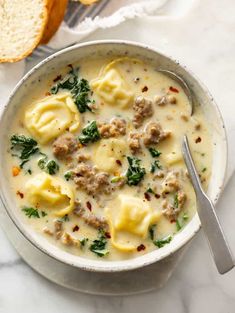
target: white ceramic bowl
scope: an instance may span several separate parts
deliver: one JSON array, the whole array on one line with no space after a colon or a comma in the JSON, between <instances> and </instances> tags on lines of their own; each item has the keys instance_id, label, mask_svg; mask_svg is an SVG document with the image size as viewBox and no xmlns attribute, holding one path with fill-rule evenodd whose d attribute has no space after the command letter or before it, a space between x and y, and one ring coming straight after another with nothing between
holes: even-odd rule
<instances>
[{"instance_id":1,"label":"white ceramic bowl","mask_svg":"<svg viewBox=\"0 0 235 313\"><path fill-rule=\"evenodd\" d=\"M215 203L221 192L225 176L227 159L227 144L226 135L222 118L218 109L207 89L183 66L176 61L158 52L154 49L136 43L111 40L113 41L101 41L91 42L74 46L61 51L49 57L37 65L28 73L23 77L14 90L5 108L0 121L0 145L2 150L6 148L9 144L9 126L16 110L20 109L20 104L27 93L41 77L50 72L72 63L78 62L82 58L92 58L98 56L120 56L127 55L132 57L141 58L151 63L157 68L167 69L176 72L186 80L202 107L212 135L213 145L213 154L212 175L208 191L209 196ZM4 153L0 153L1 178L0 185L1 197L7 212L20 232L36 247L53 258L70 265L85 270L101 272L112 272L125 271L143 267L163 259L177 251L189 241L196 233L200 227L200 222L197 214L182 231L175 235L171 243L162 248L133 259L120 261L91 260L69 254L48 242L48 240L36 233L28 226L21 219L13 196L11 192L5 166Z\"/></svg>"}]
</instances>

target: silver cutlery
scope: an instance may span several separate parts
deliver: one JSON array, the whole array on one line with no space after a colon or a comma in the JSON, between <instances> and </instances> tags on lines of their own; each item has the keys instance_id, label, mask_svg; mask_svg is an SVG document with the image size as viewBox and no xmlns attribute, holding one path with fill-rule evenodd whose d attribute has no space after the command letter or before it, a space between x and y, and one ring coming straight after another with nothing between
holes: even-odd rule
<instances>
[{"instance_id":1,"label":"silver cutlery","mask_svg":"<svg viewBox=\"0 0 235 313\"><path fill-rule=\"evenodd\" d=\"M205 193L201 185L200 179L197 173L192 157L189 146L188 140L186 134L183 139L182 148L183 157L191 180L193 186L195 191L197 203L197 211L201 222L202 228L208 240L209 244L215 263L220 274L223 274L231 270L234 266L234 262L233 257L227 242L224 235L223 231L216 214L214 206L212 202Z\"/></svg>"}]
</instances>

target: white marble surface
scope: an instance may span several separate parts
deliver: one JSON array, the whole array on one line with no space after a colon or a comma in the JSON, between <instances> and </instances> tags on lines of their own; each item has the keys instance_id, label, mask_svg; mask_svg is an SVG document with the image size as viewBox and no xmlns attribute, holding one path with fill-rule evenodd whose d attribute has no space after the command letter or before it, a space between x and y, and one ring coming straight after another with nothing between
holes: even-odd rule
<instances>
[{"instance_id":1,"label":"white marble surface","mask_svg":"<svg viewBox=\"0 0 235 313\"><path fill-rule=\"evenodd\" d=\"M19 258L1 230L0 232L0 313L22 312L29 313L47 312L54 313L74 312L85 313L99 312L128 313L152 312L165 313L205 313L209 312L218 313L235 313L235 270L223 276L219 276L212 262L211 257L202 233L197 236L185 256L182 262L164 288L158 291L142 295L127 297L107 297L89 296L67 290L51 283L34 272ZM88 40L113 38L134 40L150 44L167 53L173 55L193 70L209 88L217 101L223 114L228 130L230 145L230 171L234 168L235 112L234 106L235 66L235 16L235 0L172 0L166 11L163 10L161 18L152 18L130 21L111 30L100 31L90 36ZM235 215L234 210L235 196L234 192L235 184L235 178L233 175L218 206L220 216L232 249L235 255ZM170 12L170 16L165 16L163 12ZM182 6L183 2L187 2L187 6Z\"/></svg>"}]
</instances>

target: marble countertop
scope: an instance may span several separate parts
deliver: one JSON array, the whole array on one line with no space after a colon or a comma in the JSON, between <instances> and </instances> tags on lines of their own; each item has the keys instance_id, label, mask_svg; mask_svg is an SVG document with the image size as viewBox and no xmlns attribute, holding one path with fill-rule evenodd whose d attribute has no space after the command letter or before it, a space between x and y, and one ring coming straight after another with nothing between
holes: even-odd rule
<instances>
[{"instance_id":1,"label":"marble countertop","mask_svg":"<svg viewBox=\"0 0 235 313\"><path fill-rule=\"evenodd\" d=\"M151 312L166 313L205 313L209 312L218 313L235 313L235 270L223 276L218 275L202 232L197 235L184 257L165 287L160 290L142 295L125 297L112 297L90 296L74 292L58 286L46 280L32 270L18 255L12 247L4 233L0 229L0 313L22 312L27 313L40 313L44 312L57 313L72 312L87 313L109 313L133 313ZM230 179L218 204L218 213L232 249L235 255L235 215L234 210L235 196L234 192L235 184L235 178L232 174L234 167L234 157L235 148L233 142L235 138L234 90L235 82L235 38L234 34L235 26L235 0L187 0L187 4L183 6L184 10L178 10L178 4L186 3L186 0L173 0L169 2L168 8L163 8L160 17L143 18L129 21L113 29L107 30L100 30L90 36L87 40L102 39L127 39L142 42L156 47L160 50L174 56L192 69L195 73L208 87L218 103L223 115L228 132L230 153L229 166L229 175Z\"/></svg>"}]
</instances>

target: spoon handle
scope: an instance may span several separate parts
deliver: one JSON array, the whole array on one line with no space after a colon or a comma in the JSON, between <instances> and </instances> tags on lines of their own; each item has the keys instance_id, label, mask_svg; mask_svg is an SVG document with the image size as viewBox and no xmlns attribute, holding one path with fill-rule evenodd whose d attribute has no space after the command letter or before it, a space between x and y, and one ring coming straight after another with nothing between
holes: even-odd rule
<instances>
[{"instance_id":1,"label":"spoon handle","mask_svg":"<svg viewBox=\"0 0 235 313\"><path fill-rule=\"evenodd\" d=\"M208 240L211 251L216 265L219 273L222 274L226 273L234 267L234 263L232 255L217 216L215 210L214 206L212 202L205 193L202 188L201 183L194 164L191 154L188 142L187 136L185 134L183 141L182 147L182 151L185 163L193 186L195 191L197 202L197 209L201 224L205 234Z\"/></svg>"}]
</instances>

